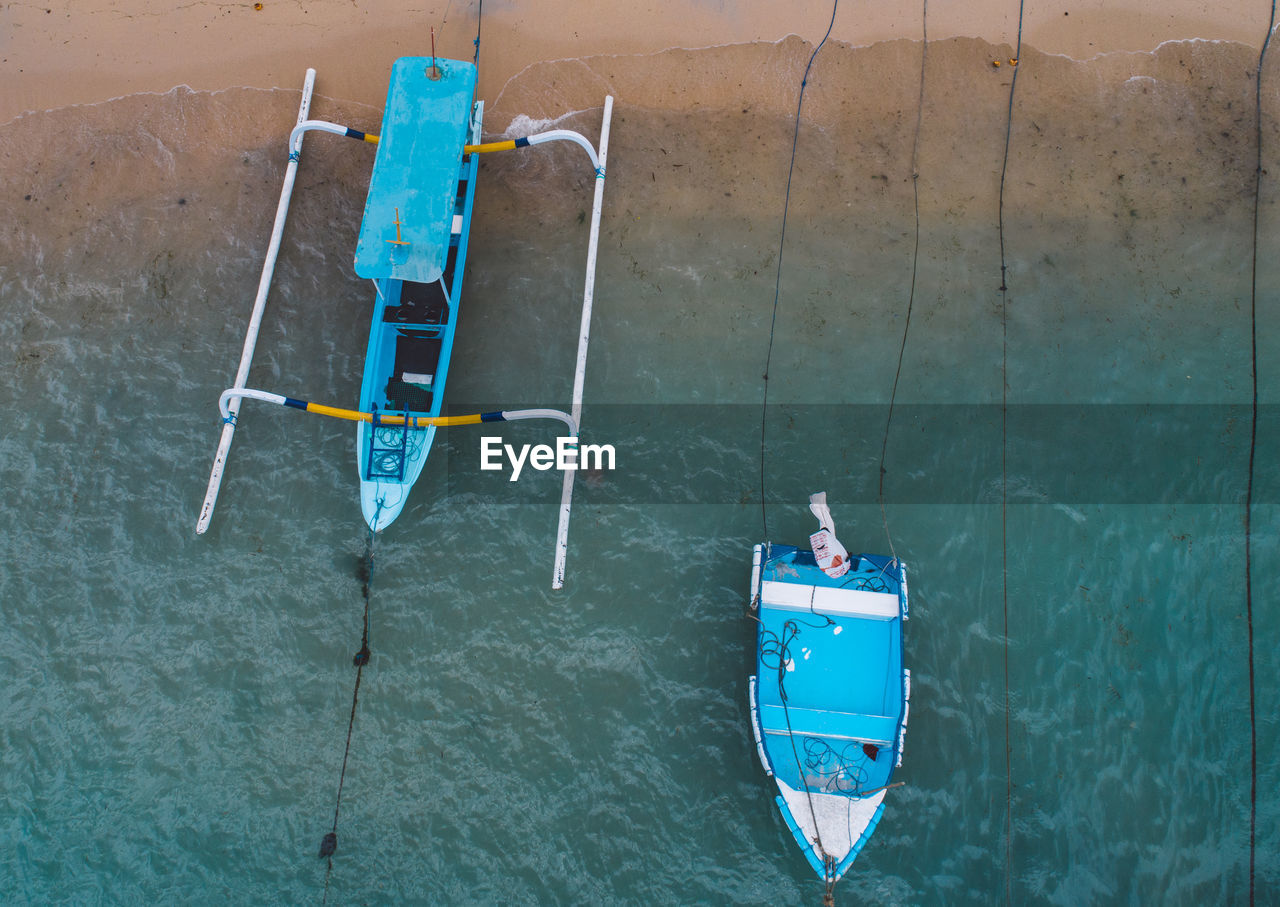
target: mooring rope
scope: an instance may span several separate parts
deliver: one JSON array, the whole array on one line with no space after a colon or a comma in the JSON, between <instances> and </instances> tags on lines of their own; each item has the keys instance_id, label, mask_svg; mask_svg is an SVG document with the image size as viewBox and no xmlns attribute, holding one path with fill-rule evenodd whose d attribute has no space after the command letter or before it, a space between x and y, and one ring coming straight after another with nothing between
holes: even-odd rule
<instances>
[{"instance_id":1,"label":"mooring rope","mask_svg":"<svg viewBox=\"0 0 1280 907\"><path fill-rule=\"evenodd\" d=\"M358 577L361 581L364 605L361 648L353 657L353 664L357 669L339 782L337 789L332 827L322 840L318 856L327 860L323 903L327 902L333 855L336 850L338 824L346 771L348 765L361 681L364 667L368 665L371 653L369 646L369 617L374 561L374 544L376 536L371 527L368 532L365 552L359 563Z\"/></svg>"},{"instance_id":2,"label":"mooring rope","mask_svg":"<svg viewBox=\"0 0 1280 907\"><path fill-rule=\"evenodd\" d=\"M763 529L765 540L769 538L765 476L766 468L765 442L766 437L768 389L769 374L780 298L780 288L788 211L801 121L800 117L807 82L815 60L830 36L834 24L839 0L833 0L831 19L823 37L811 55L801 80L797 106L782 218L772 315L763 381L761 429L760 484Z\"/></svg>"},{"instance_id":3,"label":"mooring rope","mask_svg":"<svg viewBox=\"0 0 1280 907\"><path fill-rule=\"evenodd\" d=\"M914 302L917 279L920 244L919 182L918 156L925 88L925 76L928 46L927 27L927 0L922 1L922 45L918 99L911 158L911 175L913 191L914 226L914 244L910 287L901 342L890 397L879 464L878 496L884 530L892 558L896 561L897 557L888 523L884 487L886 469L887 447L893 418L897 392L902 371Z\"/></svg>"},{"instance_id":4,"label":"mooring rope","mask_svg":"<svg viewBox=\"0 0 1280 907\"><path fill-rule=\"evenodd\" d=\"M775 282L775 289L765 367L762 377L763 383L761 424L760 485L763 530L765 540L769 538L766 483L766 455L768 384L779 303L787 220L798 142L804 96L810 74L817 56L825 45L833 29L839 0L833 0L831 19L824 35L810 56L800 83L782 217ZM792 751L798 767L799 779L804 787L814 826L817 846L827 868L824 904L831 904L831 892L835 883L830 861L822 844L811 792L805 779L804 768L792 736ZM790 724L783 678L787 651L786 642L783 640L778 680L780 693L789 731Z\"/></svg>"},{"instance_id":5,"label":"mooring rope","mask_svg":"<svg viewBox=\"0 0 1280 907\"><path fill-rule=\"evenodd\" d=\"M336 851L338 825L346 773L348 766L363 670L369 663L371 655L369 644L371 593L374 567L374 550L376 534L372 526L377 525L382 507L380 502L375 517L368 529L364 554L359 563L358 577L361 582L361 589L364 602L362 625L361 647L352 660L356 670L349 721L347 730L331 829L323 836L319 850L319 857L326 860L326 867L322 903L327 903L333 864L333 856ZM474 63L478 66L483 0L479 1L477 11ZM442 26L447 18L451 0L442 19Z\"/></svg>"},{"instance_id":6,"label":"mooring rope","mask_svg":"<svg viewBox=\"0 0 1280 907\"><path fill-rule=\"evenodd\" d=\"M1005 866L1006 903L1012 903L1012 843L1013 833L1012 810L1012 778L1009 661L1008 529L1007 520L1008 494L1008 348L1007 310L1008 306L1007 265L1005 246L1004 195L1010 147L1014 96L1020 66L1015 64L1009 90L1004 149L999 186L998 219L1001 283L999 289L1001 297L1002 358L1001 363L1001 493L1003 652L1004 714L1006 779ZM1015 58L1020 62L1024 4L1025 0L1020 0Z\"/></svg>"},{"instance_id":7,"label":"mooring rope","mask_svg":"<svg viewBox=\"0 0 1280 907\"><path fill-rule=\"evenodd\" d=\"M477 5L476 36L473 41L474 48L473 63L478 69L481 24L483 9L483 0L479 0ZM440 21L441 33L447 23L453 0L449 0Z\"/></svg>"},{"instance_id":8,"label":"mooring rope","mask_svg":"<svg viewBox=\"0 0 1280 907\"><path fill-rule=\"evenodd\" d=\"M779 696L787 729L788 740L797 766L799 780L804 788L814 830L816 850L824 858L824 865L830 867L829 858L821 839L821 830L816 817L816 809L806 777L804 761L800 755L790 721L789 700L785 684L786 676L791 662L790 645L800 633L798 620L790 619L784 622L781 637L761 625L760 640L758 647L761 665L775 668ZM827 892L829 896L834 883L828 868L827 880ZM825 616L826 624L805 626L827 626L834 622ZM768 664L771 657L777 657L777 665Z\"/></svg>"},{"instance_id":9,"label":"mooring rope","mask_svg":"<svg viewBox=\"0 0 1280 907\"><path fill-rule=\"evenodd\" d=\"M1264 61L1275 27L1276 3L1272 0L1267 33L1260 52L1255 82L1256 162L1252 233L1251 299L1250 318L1251 362L1251 422L1247 485L1244 515L1246 620L1248 650L1247 655L1249 695L1250 752L1249 892L1249 905L1255 904L1257 789L1257 741L1252 579L1252 519L1258 422L1259 418L1257 341L1257 275L1259 216L1263 153L1262 108L1261 87Z\"/></svg>"}]
</instances>

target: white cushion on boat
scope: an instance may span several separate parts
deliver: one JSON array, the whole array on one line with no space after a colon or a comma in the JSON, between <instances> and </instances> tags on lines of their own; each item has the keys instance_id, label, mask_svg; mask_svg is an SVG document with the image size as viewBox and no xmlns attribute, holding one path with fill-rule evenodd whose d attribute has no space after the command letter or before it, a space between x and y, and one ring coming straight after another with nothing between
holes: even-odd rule
<instances>
[{"instance_id":1,"label":"white cushion on boat","mask_svg":"<svg viewBox=\"0 0 1280 907\"><path fill-rule=\"evenodd\" d=\"M793 736L807 736L849 740L872 743L881 746L890 746L897 735L898 723L896 718L834 711L768 704L760 705L760 722L766 734L787 734L789 729Z\"/></svg>"},{"instance_id":2,"label":"white cushion on boat","mask_svg":"<svg viewBox=\"0 0 1280 907\"><path fill-rule=\"evenodd\" d=\"M872 619L889 620L899 616L899 598L896 594L861 590L816 586L765 580L761 588L761 601L764 606L789 610L809 611L832 616L848 616Z\"/></svg>"},{"instance_id":3,"label":"white cushion on boat","mask_svg":"<svg viewBox=\"0 0 1280 907\"><path fill-rule=\"evenodd\" d=\"M433 375L419 373L403 372L400 379L406 383L425 386L431 386L433 379Z\"/></svg>"}]
</instances>

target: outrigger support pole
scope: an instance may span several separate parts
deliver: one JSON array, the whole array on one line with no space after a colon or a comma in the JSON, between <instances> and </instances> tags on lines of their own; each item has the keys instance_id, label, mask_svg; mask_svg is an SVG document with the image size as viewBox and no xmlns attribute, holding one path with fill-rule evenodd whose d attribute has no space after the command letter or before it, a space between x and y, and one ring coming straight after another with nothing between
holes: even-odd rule
<instances>
[{"instance_id":1,"label":"outrigger support pole","mask_svg":"<svg viewBox=\"0 0 1280 907\"><path fill-rule=\"evenodd\" d=\"M524 137L496 142L464 145L463 154L496 152L517 149L554 141L566 141L575 143L585 150L591 160L593 168L598 171L603 166L600 158L588 139L576 132L568 130L552 130ZM318 120L300 121L291 133L290 142L290 151L300 150L302 134L308 131L321 131L378 145L380 138L377 134L365 133L333 122Z\"/></svg>"},{"instance_id":2,"label":"outrigger support pole","mask_svg":"<svg viewBox=\"0 0 1280 907\"><path fill-rule=\"evenodd\" d=\"M362 132L339 124L320 120L300 120L291 133L289 144L291 154L300 152L303 132L312 131L320 131L341 136L352 138L373 144L379 144L379 136Z\"/></svg>"},{"instance_id":3,"label":"outrigger support pole","mask_svg":"<svg viewBox=\"0 0 1280 907\"><path fill-rule=\"evenodd\" d=\"M537 409L510 410L450 416L420 416L392 413L373 413L328 406L252 388L238 387L225 390L219 400L220 411L227 417L233 404L238 406L241 399L248 398L353 422L375 423L379 425L400 426L407 424L410 429L422 429L430 426L445 427L480 424L492 422L549 419L561 422L567 426L572 436L577 436L577 422L571 415L559 410L541 408Z\"/></svg>"},{"instance_id":4,"label":"outrigger support pole","mask_svg":"<svg viewBox=\"0 0 1280 907\"><path fill-rule=\"evenodd\" d=\"M516 139L464 146L464 153L484 153L517 149L553 141L568 141L577 144L587 152L596 171L601 172L604 165L604 154L603 150L598 154L588 139L576 132L567 130L553 130ZM602 150L605 143L602 137Z\"/></svg>"},{"instance_id":5,"label":"outrigger support pole","mask_svg":"<svg viewBox=\"0 0 1280 907\"><path fill-rule=\"evenodd\" d=\"M605 96L598 157L592 156L596 169L596 175L578 348L574 377L571 415L575 425L581 426L582 404L585 381L585 369L589 340L599 236L609 136L614 97ZM575 469L567 469L564 473L555 551L552 589L563 588L568 546L567 540Z\"/></svg>"},{"instance_id":6,"label":"outrigger support pole","mask_svg":"<svg viewBox=\"0 0 1280 907\"><path fill-rule=\"evenodd\" d=\"M235 379L235 388L244 388L250 368L281 241L297 171L301 145L301 133L296 138L296 149L291 142L289 159L273 228L245 339L240 362ZM222 432L196 529L197 534L204 534L208 527L215 507L227 458L234 434L241 401L237 398L232 401L224 420ZM298 125L306 123L313 92L316 70L307 68L298 115Z\"/></svg>"}]
</instances>

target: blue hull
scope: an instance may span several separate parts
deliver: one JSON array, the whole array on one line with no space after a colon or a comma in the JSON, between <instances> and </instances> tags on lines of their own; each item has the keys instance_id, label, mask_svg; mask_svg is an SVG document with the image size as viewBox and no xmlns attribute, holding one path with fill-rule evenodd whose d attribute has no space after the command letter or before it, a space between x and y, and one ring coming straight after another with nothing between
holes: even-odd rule
<instances>
[{"instance_id":1,"label":"blue hull","mask_svg":"<svg viewBox=\"0 0 1280 907\"><path fill-rule=\"evenodd\" d=\"M439 79L428 76L429 58L403 58L395 64L356 257L356 273L374 280L376 291L358 408L365 412L439 416L443 410L446 381L458 322L479 155L463 153L463 145L480 141L482 105L474 102L475 68L469 63L438 59ZM380 532L399 516L429 454L437 430L359 423L356 440L362 512L369 529Z\"/></svg>"},{"instance_id":2,"label":"blue hull","mask_svg":"<svg viewBox=\"0 0 1280 907\"><path fill-rule=\"evenodd\" d=\"M909 671L903 667L902 623L909 613L905 566L887 557L862 554L850 572L835 580L820 570L811 552L788 546L757 545L754 550L751 604L758 622L756 672L748 681L751 718L760 761L780 789L776 801L783 818L817 876L828 883L840 879L866 844L883 814L885 794L902 754L910 692Z\"/></svg>"}]
</instances>

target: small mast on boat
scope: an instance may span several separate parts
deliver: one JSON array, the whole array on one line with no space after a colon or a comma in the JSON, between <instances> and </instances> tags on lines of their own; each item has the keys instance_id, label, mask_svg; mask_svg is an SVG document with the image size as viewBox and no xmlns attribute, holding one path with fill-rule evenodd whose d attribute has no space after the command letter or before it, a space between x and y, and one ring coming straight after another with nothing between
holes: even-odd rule
<instances>
[{"instance_id":1,"label":"small mast on boat","mask_svg":"<svg viewBox=\"0 0 1280 907\"><path fill-rule=\"evenodd\" d=\"M219 398L223 426L196 532L202 535L211 523L243 399L253 399L356 422L362 512L371 532L379 532L397 517L423 467L438 427L547 417L565 423L575 446L581 415L608 142L613 99L605 97L599 148L575 131L553 130L518 139L482 143L483 102L475 101L476 67L472 63L433 57L400 58L393 67L381 132L375 136L332 122L308 119L316 73L307 69L297 121L289 137L287 169L234 383ZM541 409L454 416L442 416L445 386L457 323L478 168L478 154L529 147L555 141L571 141L586 150L596 175L571 413ZM355 259L355 273L374 281L375 297L358 409L331 408L246 385L288 213L305 133L312 130L358 139L377 148ZM564 473L554 555L553 589L563 585L575 468Z\"/></svg>"}]
</instances>

